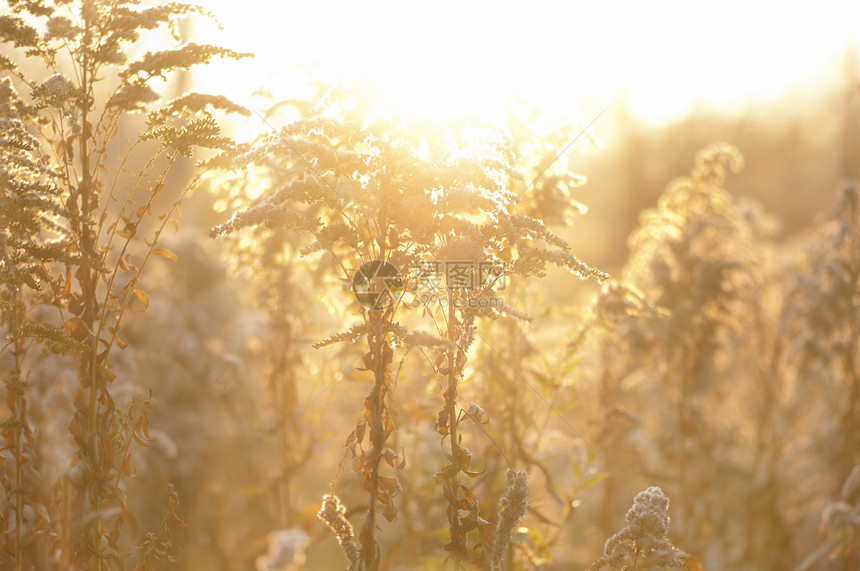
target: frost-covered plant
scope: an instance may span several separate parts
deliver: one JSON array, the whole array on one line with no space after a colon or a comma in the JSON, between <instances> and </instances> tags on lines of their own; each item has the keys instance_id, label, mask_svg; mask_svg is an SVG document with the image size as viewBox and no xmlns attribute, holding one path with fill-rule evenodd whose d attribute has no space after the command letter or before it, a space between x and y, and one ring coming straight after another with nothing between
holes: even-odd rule
<instances>
[{"instance_id":1,"label":"frost-covered plant","mask_svg":"<svg viewBox=\"0 0 860 571\"><path fill-rule=\"evenodd\" d=\"M860 303L857 296L860 272L860 211L856 187L852 181L846 181L837 192L834 207L808 232L803 235L797 253L784 261L784 301L778 323L779 342L774 351L775 366L782 376L784 389L780 417L782 422L815 427L804 431L785 445L784 456L810 474L796 483L790 492L793 496L801 489L808 507L819 508L824 501L830 504L824 511L837 518L841 510L832 511L832 497L837 496L844 482L856 481L856 466L860 459L860 370L857 357L860 346ZM847 569L857 558L848 549L834 555ZM808 517L791 522L810 533L814 530ZM850 538L852 527L843 528Z\"/></svg>"},{"instance_id":2,"label":"frost-covered plant","mask_svg":"<svg viewBox=\"0 0 860 571\"><path fill-rule=\"evenodd\" d=\"M571 530L579 498L586 488L600 481L605 474L599 474L592 465L596 453L582 436L585 424L579 416L570 413L577 398L577 383L582 379L577 366L581 356L568 349L569 333L582 318L573 298L581 291L587 291L592 284L579 284L563 275L550 277L554 288L569 287L570 298L553 300L551 311L547 307L546 283L537 280L507 279L501 292L507 302L525 314L526 318L500 320L480 332L470 358L476 382L470 383L467 396L479 402L493 402L492 426L488 426L482 457L487 466L487 476L481 483L488 494L499 485L507 465L520 466L546 483L537 489L548 493L535 495L536 509L528 528L518 529L510 563L511 568L537 569L553 559L552 552ZM534 109L523 108L508 118L516 164L524 175L523 183L511 183L520 192L518 210L542 222L555 233L564 233L588 210L573 198L577 189L585 183L585 177L570 171L570 156L593 149L594 143L582 126L553 121L550 132L538 134L538 125L547 118Z\"/></svg>"},{"instance_id":3,"label":"frost-covered plant","mask_svg":"<svg viewBox=\"0 0 860 571\"><path fill-rule=\"evenodd\" d=\"M335 535L340 546L349 564L348 569L352 571L360 568L362 557L360 548L356 542L353 528L345 516L346 508L337 496L327 493L323 498L323 503L318 516Z\"/></svg>"},{"instance_id":4,"label":"frost-covered plant","mask_svg":"<svg viewBox=\"0 0 860 571\"><path fill-rule=\"evenodd\" d=\"M606 490L604 523L622 486L634 486L659 474L678 505L677 517L686 546L698 554L713 539L725 547L710 554L715 565L734 565L743 558L773 565L778 554L753 547L746 555L730 535L749 536L754 528L765 545L784 532L783 522L773 517L778 469L779 432L773 414L780 389L772 366L772 284L779 274L774 269L773 246L767 241L773 224L755 206L736 201L724 187L726 174L743 166L739 152L730 145L716 144L698 152L692 175L672 182L653 209L642 212L639 227L630 238L631 256L620 283L609 286L594 306L594 321L606 332L598 342L602 363L599 401L604 412L602 440L603 460L610 474L625 473L631 477L611 480ZM741 411L739 422L730 421L725 411ZM738 513L745 513L742 526L738 526ZM710 485L719 474L721 486ZM735 490L726 500L725 489Z\"/></svg>"},{"instance_id":5,"label":"frost-covered plant","mask_svg":"<svg viewBox=\"0 0 860 571\"><path fill-rule=\"evenodd\" d=\"M264 398L260 429L268 435L267 442L279 469L265 481L268 506L280 527L299 527L308 524L308 512L304 509L308 494L314 493L303 486L302 477L308 464L314 457L313 450L323 432L318 425L321 421L318 415L310 414L298 421L303 412L302 392L314 384L308 381L326 377L329 359L307 353L307 340L313 339L315 322L328 318L326 308L339 306L338 296L330 296L319 287L318 280L325 275L325 268L313 264L312 258L300 256L300 252L306 245L302 236L283 227L274 228L263 225L224 237L219 244L224 249L233 274L239 278L245 290L252 292L248 297L251 303L266 316L267 332L260 335L266 368L262 381ZM253 176L246 176L255 171L239 170L219 176L214 207L217 212L243 210L253 205L258 198L267 175L280 176L280 165L270 162ZM314 102L294 101L295 107L307 110ZM279 104L274 104L269 122L276 120ZM308 299L320 299L325 304L308 304Z\"/></svg>"},{"instance_id":6,"label":"frost-covered plant","mask_svg":"<svg viewBox=\"0 0 860 571\"><path fill-rule=\"evenodd\" d=\"M826 417L831 419L810 437L809 447L822 453L827 464L837 469L828 485L835 491L849 475L858 459L857 451L860 447L860 368L857 357L860 346L860 304L857 299L857 289L860 282L860 212L857 189L853 183L847 181L838 192L832 213L818 225L803 243L800 255L789 259L784 270L787 278L784 309L778 326L783 336L780 355L786 372L795 371L791 378L791 388L795 395L791 413L806 418Z\"/></svg>"},{"instance_id":7,"label":"frost-covered plant","mask_svg":"<svg viewBox=\"0 0 860 571\"><path fill-rule=\"evenodd\" d=\"M496 131L476 124L445 130L425 124L404 125L390 114L370 111L334 90L311 116L294 121L274 135L215 161L231 168L246 168L266 188L256 203L212 230L215 237L253 226L290 230L303 238L300 254L320 256L322 270L353 286L360 322L314 345L318 347L366 339L362 368L373 376L373 387L364 402L364 415L347 439L369 498L369 510L358 535L363 563L367 569L379 568L380 548L376 535L379 515L391 521L399 514L395 499L402 489L395 472L404 459L388 445L396 429L394 399L397 377L393 356L400 347L413 347L428 355L443 403L435 427L444 440L445 464L437 474L447 506L450 540L445 547L454 563L483 560L487 535L489 523L480 516L477 497L458 478L477 477L471 451L463 445L459 425L465 420L487 422L481 408L460 410L457 397L479 317L523 316L501 300L487 304L495 282L479 270L482 263L494 264L513 276L543 275L548 265L557 265L583 278L606 276L577 259L566 243L539 220L517 210L518 197L507 185L518 178L506 140ZM435 264L459 263L471 268L459 275L445 274L434 280L426 271ZM417 331L400 321L430 319L433 333Z\"/></svg>"},{"instance_id":8,"label":"frost-covered plant","mask_svg":"<svg viewBox=\"0 0 860 571\"><path fill-rule=\"evenodd\" d=\"M860 465L856 465L845 481L837 499L827 502L822 509L820 527L820 533L825 539L824 543L802 561L793 571L806 571L817 567L822 559L828 559L834 569L854 569L860 561Z\"/></svg>"},{"instance_id":9,"label":"frost-covered plant","mask_svg":"<svg viewBox=\"0 0 860 571\"><path fill-rule=\"evenodd\" d=\"M627 525L607 540L604 549L604 555L589 567L589 571L597 571L605 567L609 567L617 571L634 571L661 568L686 567L689 561L693 561L671 543L668 537L670 519L668 513L670 500L659 487L653 486L639 493L634 498L633 504L626 515Z\"/></svg>"},{"instance_id":10,"label":"frost-covered plant","mask_svg":"<svg viewBox=\"0 0 860 571\"><path fill-rule=\"evenodd\" d=\"M828 537L830 549L829 559L841 559L846 566L854 565L860 562L860 465L856 465L845 481L838 500L828 503L822 513L822 527Z\"/></svg>"},{"instance_id":11,"label":"frost-covered plant","mask_svg":"<svg viewBox=\"0 0 860 571\"><path fill-rule=\"evenodd\" d=\"M153 257L176 258L158 243L165 228L175 224L181 198L197 185L199 176L182 189L172 183L176 166L198 148L229 149L231 142L221 135L213 111L248 112L219 95L186 94L158 107L158 82L174 72L221 57L238 58L247 56L221 47L190 43L130 59L131 47L148 31L170 29L177 44L176 26L185 16L209 13L197 6L173 3L144 7L137 0L36 2L8 0L6 13L0 17L0 39L6 51L0 57L0 120L2 124L0 183L3 304L3 326L11 340L3 357L14 363L6 384L8 401L4 436L14 461L5 463L18 491L2 504L3 521L12 521L13 539L4 543L4 556L17 570L56 565L85 569L119 568L133 551L122 535L129 515L122 482L131 472L131 446L148 442L146 406L142 403L121 406L114 399L115 373L111 371L113 349L128 346L120 332L128 311L147 307L150 299L140 286L142 274ZM66 480L55 485L55 518L45 509L38 509L22 520L21 495L29 493L39 464L26 445L29 435L24 396L28 384L39 380L33 362L25 359L27 347L40 342L55 352L71 354L78 384L70 406L75 408L69 428L76 448ZM133 142L117 154L118 135L130 125L123 119L134 112L147 112L147 128L129 137ZM29 472L20 471L26 461Z\"/></svg>"},{"instance_id":12,"label":"frost-covered plant","mask_svg":"<svg viewBox=\"0 0 860 571\"><path fill-rule=\"evenodd\" d=\"M829 559L841 558L846 565L856 564L860 559L857 552L860 551L860 465L856 465L843 485L838 500L828 503L824 508L821 519L823 527L832 546Z\"/></svg>"},{"instance_id":13,"label":"frost-covered plant","mask_svg":"<svg viewBox=\"0 0 860 571\"><path fill-rule=\"evenodd\" d=\"M680 520L688 533L693 533L693 500L700 492L695 459L710 462L723 455L718 449L722 443L709 426L709 410L703 409L709 395L720 395L718 381L720 368L728 364L720 360L721 352L731 340L725 333L739 330L745 313L742 303L754 280L753 259L748 242L753 233L736 212L730 195L722 187L726 173L740 169L742 161L737 149L720 143L698 153L692 175L674 182L659 199L657 208L644 212L640 217L641 225L630 238L631 257L625 270L625 280L661 310L661 314L643 313L634 321L639 327L624 332L640 354L649 354L667 403L675 410L664 410L674 420L664 426L661 444L678 487L677 497L680 507ZM629 353L633 367L640 360Z\"/></svg>"},{"instance_id":14,"label":"frost-covered plant","mask_svg":"<svg viewBox=\"0 0 860 571\"><path fill-rule=\"evenodd\" d=\"M529 480L528 473L524 470L515 471L509 468L505 474L508 481L508 488L499 503L499 511L495 537L490 558L490 567L492 571L501 571L504 567L512 533L515 528L526 514L528 507Z\"/></svg>"}]
</instances>

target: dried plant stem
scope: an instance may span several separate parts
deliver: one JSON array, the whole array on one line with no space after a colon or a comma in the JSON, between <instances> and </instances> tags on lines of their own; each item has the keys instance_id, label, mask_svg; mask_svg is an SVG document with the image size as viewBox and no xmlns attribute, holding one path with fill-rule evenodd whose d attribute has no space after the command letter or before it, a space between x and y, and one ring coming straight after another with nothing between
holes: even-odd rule
<instances>
[{"instance_id":1,"label":"dried plant stem","mask_svg":"<svg viewBox=\"0 0 860 571\"><path fill-rule=\"evenodd\" d=\"M23 562L23 539L22 534L23 530L24 492L25 480L23 470L24 451L23 442L25 436L24 432L25 414L24 406L25 406L23 394L19 394L15 397L18 414L18 424L15 437L16 475L15 512L15 544L14 548L16 571L21 571ZM20 378L20 371L17 361L15 375Z\"/></svg>"},{"instance_id":2,"label":"dried plant stem","mask_svg":"<svg viewBox=\"0 0 860 571\"><path fill-rule=\"evenodd\" d=\"M754 453L754 462L757 469L763 475L762 482L758 487L757 492L764 507L765 524L758 526L762 537L776 545L781 544L790 544L790 535L779 509L782 495L785 493L780 475L780 463L784 453L785 445L784 438L775 427L779 412L780 395L779 376L779 363L784 351L779 340L774 340L772 347L761 347L761 355L768 355L766 366L762 367L759 374L761 391L764 396L761 400L758 410L757 434ZM768 568L785 568L786 550L775 550L765 553Z\"/></svg>"},{"instance_id":3,"label":"dried plant stem","mask_svg":"<svg viewBox=\"0 0 860 571\"><path fill-rule=\"evenodd\" d=\"M101 386L102 380L98 374L98 342L95 323L98 311L97 300L97 283L94 271L88 268L79 268L79 281L83 306L81 318L87 332L88 351L84 354L78 372L81 390L89 390L89 401L87 409L87 427L80 453L85 462L83 480L85 502L93 515L100 511L105 480L101 474L100 442L106 436L100 428L100 395L107 388ZM97 200L94 194L90 161L90 133L87 127L90 102L91 81L89 57L84 52L81 68L81 89L84 95L80 105L82 131L78 140L81 171L79 190L81 216L89 220L97 207ZM87 544L82 548L81 556L91 560L95 570L100 571L103 566L103 560L95 555L100 552L99 542L101 518L95 517L90 519L85 535ZM84 224L80 222L77 226L81 252L84 259L93 260L98 259L94 233ZM86 34L91 34L92 22L86 21L85 26ZM83 553L90 553L89 558Z\"/></svg>"},{"instance_id":4,"label":"dried plant stem","mask_svg":"<svg viewBox=\"0 0 860 571\"><path fill-rule=\"evenodd\" d=\"M448 328L447 336L450 343L448 351L448 384L444 394L448 425L448 433L451 449L451 461L454 467L448 471L447 481L444 486L450 491L449 504L450 535L453 544L456 545L460 536L459 497L459 488L458 473L459 459L462 455L459 444L457 407L458 385L455 350L457 338L455 309L453 299L449 299L447 324ZM456 568L460 566L458 550L453 549L451 554Z\"/></svg>"},{"instance_id":5,"label":"dried plant stem","mask_svg":"<svg viewBox=\"0 0 860 571\"><path fill-rule=\"evenodd\" d=\"M860 443L860 439L857 435L860 430L860 378L853 348L857 347L860 340L856 319L849 319L848 324L848 349L843 351L842 365L848 386L847 391L847 405L843 414L842 423L845 428L845 439L843 444L845 453L841 455L843 459L839 471L840 480L848 476L851 472L854 465L858 460L857 453L851 454ZM853 253L846 264L846 271L849 275L847 282L855 284L860 283L860 263L855 255L858 250L857 231L857 200L855 187L849 184L844 190L844 201L849 223L847 235L847 251Z\"/></svg>"},{"instance_id":6,"label":"dried plant stem","mask_svg":"<svg viewBox=\"0 0 860 571\"><path fill-rule=\"evenodd\" d=\"M13 388L7 385L6 390L12 389L14 406L13 413L14 424L12 437L13 441L15 464L15 487L14 498L15 520L15 531L13 552L16 571L23 569L23 528L24 524L23 515L25 500L24 455L25 457L24 441L26 434L25 430L27 425L24 392L24 388L21 378L21 362L25 349L22 339L16 338L14 342L14 366L10 380L14 384ZM9 314L9 329L13 331L19 326L19 296L17 290L12 290Z\"/></svg>"},{"instance_id":7,"label":"dried plant stem","mask_svg":"<svg viewBox=\"0 0 860 571\"><path fill-rule=\"evenodd\" d=\"M380 465L387 437L384 416L384 391L388 382L386 366L383 319L382 311L370 311L369 316L371 324L368 339L371 351L374 374L374 385L367 399L366 407L369 412L369 438L371 446L367 461L369 472L365 472L365 486L369 494L370 503L367 516L361 531L361 539L365 561L366 569L374 571L379 569L379 546L375 536L380 489Z\"/></svg>"},{"instance_id":8,"label":"dried plant stem","mask_svg":"<svg viewBox=\"0 0 860 571\"><path fill-rule=\"evenodd\" d=\"M695 347L685 345L680 348L676 370L684 372L678 376L678 399L676 405L676 442L678 490L680 519L683 529L680 533L686 545L693 545L697 539L694 527L689 524L696 519L693 512L695 492L695 485L691 478L690 467L693 463L688 444L699 436L696 431L695 424L698 413L695 407L695 390L694 381L701 374L702 366L701 357L697 355ZM669 387L672 382L672 373L668 373L669 377L666 382Z\"/></svg>"}]
</instances>

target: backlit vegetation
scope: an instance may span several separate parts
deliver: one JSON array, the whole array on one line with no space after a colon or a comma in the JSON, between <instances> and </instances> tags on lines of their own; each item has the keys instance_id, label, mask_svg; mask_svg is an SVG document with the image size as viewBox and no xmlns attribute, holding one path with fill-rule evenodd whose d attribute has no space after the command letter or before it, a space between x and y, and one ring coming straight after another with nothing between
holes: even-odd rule
<instances>
[{"instance_id":1,"label":"backlit vegetation","mask_svg":"<svg viewBox=\"0 0 860 571\"><path fill-rule=\"evenodd\" d=\"M191 41L180 34L185 18L215 18L199 7L182 4L149 5L134 1L7 1L0 22L0 364L6 397L0 409L0 567L13 570L284 569L710 569L851 570L860 565L860 216L853 180L838 189L827 214L789 239L779 235L779 221L730 190L745 166L741 150L721 142L696 153L689 176L672 181L629 238L629 259L612 275L578 256L570 233L587 210L573 198L585 179L568 169L566 153L591 150L593 140L574 124L537 135L537 109L517 109L506 124L404 122L393 108L352 88L323 86L306 100L274 100L260 117L220 95L178 91L168 79L217 58L241 59L251 55ZM253 140L233 142L218 126L230 120L257 121L273 128Z\"/></svg>"}]
</instances>

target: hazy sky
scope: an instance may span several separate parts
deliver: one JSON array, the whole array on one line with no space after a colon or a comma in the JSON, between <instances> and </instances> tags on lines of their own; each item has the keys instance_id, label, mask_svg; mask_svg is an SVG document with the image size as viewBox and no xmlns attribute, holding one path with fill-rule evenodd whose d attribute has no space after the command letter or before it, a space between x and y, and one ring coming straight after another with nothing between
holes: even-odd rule
<instances>
[{"instance_id":1,"label":"hazy sky","mask_svg":"<svg viewBox=\"0 0 860 571\"><path fill-rule=\"evenodd\" d=\"M257 53L255 62L206 71L201 78L242 100L259 87L266 87L278 97L290 97L303 77L298 66L315 63L314 73L332 82L340 77L367 77L408 113L433 116L479 113L491 116L505 108L514 94L562 114L586 100L592 105L609 104L621 89L635 112L651 122L677 116L697 104L724 108L765 101L789 89L806 90L843 71L846 43L860 44L860 1L770 2L723 0L719 2L662 1L642 2L471 2L338 1L273 2L261 0L209 0L205 3L220 17L225 29L219 33L204 26L195 31L206 40Z\"/></svg>"}]
</instances>

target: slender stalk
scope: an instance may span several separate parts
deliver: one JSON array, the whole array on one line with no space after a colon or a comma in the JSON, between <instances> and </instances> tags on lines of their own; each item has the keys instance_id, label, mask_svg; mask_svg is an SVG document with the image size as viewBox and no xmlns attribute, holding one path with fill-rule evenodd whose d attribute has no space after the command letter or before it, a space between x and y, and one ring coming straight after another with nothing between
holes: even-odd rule
<instances>
[{"instance_id":1,"label":"slender stalk","mask_svg":"<svg viewBox=\"0 0 860 571\"><path fill-rule=\"evenodd\" d=\"M457 384L456 353L455 349L457 337L456 326L456 316L453 296L455 292L451 291L448 300L448 340L450 344L448 352L448 385L445 391L445 406L448 422L448 433L451 445L451 461L454 467L449 473L449 481L452 497L449 501L452 509L451 526L450 531L452 542L456 544L459 540L460 534L458 468L460 464L462 454L459 446L457 404L458 389ZM454 549L452 554L456 570L460 566L458 550Z\"/></svg>"},{"instance_id":2,"label":"slender stalk","mask_svg":"<svg viewBox=\"0 0 860 571\"><path fill-rule=\"evenodd\" d=\"M15 534L14 551L15 571L21 571L23 563L23 531L24 490L25 483L23 469L25 418L23 391L23 386L16 387L14 399L17 418L17 424L14 429L15 479ZM17 383L21 383L21 361L24 350L21 338L15 338L13 351L14 363L13 377ZM10 331L15 331L19 325L18 314L19 295L17 289L12 291L12 297L9 324Z\"/></svg>"},{"instance_id":3,"label":"slender stalk","mask_svg":"<svg viewBox=\"0 0 860 571\"><path fill-rule=\"evenodd\" d=\"M377 513L380 491L379 469L386 440L386 432L383 415L384 407L384 388L386 381L384 342L383 313L379 311L369 311L370 324L369 341L374 372L374 385L367 399L366 409L370 412L369 427L369 436L371 447L367 460L369 472L366 482L370 502L366 519L363 527L365 559L365 568L369 571L377 571L379 567L379 547L375 535L377 523Z\"/></svg>"},{"instance_id":4,"label":"slender stalk","mask_svg":"<svg viewBox=\"0 0 860 571\"><path fill-rule=\"evenodd\" d=\"M83 306L81 318L88 335L89 347L79 371L80 388L89 387L89 399L87 415L87 429L82 454L86 461L84 486L85 502L92 513L98 513L101 508L101 501L103 481L101 476L100 455L99 397L101 392L97 370L98 340L95 325L98 311L97 302L97 277L92 269L84 267L78 268ZM98 206L93 185L90 161L90 133L88 122L91 100L93 76L88 50L91 40L93 22L84 21L85 32L84 47L81 51L81 83L82 99L80 103L80 134L78 138L81 175L78 190L81 216L85 219L89 219ZM101 519L93 517L87 530L86 549L95 571L101 571L104 561L97 555L98 551ZM81 253L86 260L96 260L95 234L84 224L79 224ZM90 14L90 10L84 9L84 15Z\"/></svg>"},{"instance_id":5,"label":"slender stalk","mask_svg":"<svg viewBox=\"0 0 860 571\"><path fill-rule=\"evenodd\" d=\"M857 369L854 352L860 337L857 326L857 319L855 315L849 315L848 322L848 349L843 352L843 367L847 383L847 403L842 422L845 429L845 442L844 467L840 467L840 477L843 481L850 473L854 463L858 460L858 456L852 453L858 443L858 415L860 411L860 376ZM846 264L849 276L848 283L857 284L860 280L860 261L856 256L858 246L857 209L857 201L856 192L853 185L844 190L848 221L848 260ZM850 558L846 557L846 565L850 564Z\"/></svg>"}]
</instances>

